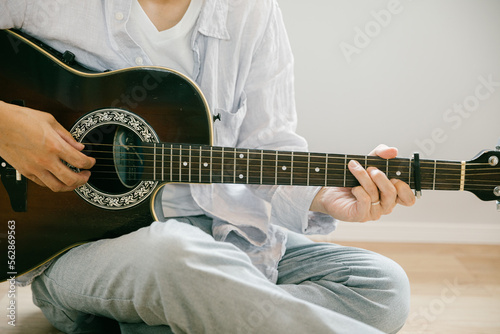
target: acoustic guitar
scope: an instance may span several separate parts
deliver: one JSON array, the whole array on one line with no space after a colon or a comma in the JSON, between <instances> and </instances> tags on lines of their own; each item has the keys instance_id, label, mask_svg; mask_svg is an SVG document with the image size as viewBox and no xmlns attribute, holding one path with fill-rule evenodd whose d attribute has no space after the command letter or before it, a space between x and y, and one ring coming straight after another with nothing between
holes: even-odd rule
<instances>
[{"instance_id":1,"label":"acoustic guitar","mask_svg":"<svg viewBox=\"0 0 500 334\"><path fill-rule=\"evenodd\" d=\"M178 72L162 67L137 67L99 73L91 71L76 62L74 55L68 52L61 53L16 30L0 30L0 100L50 112L80 142L86 145L85 153L97 159L89 182L71 193L55 193L26 179L0 157L0 282L27 273L72 247L99 239L116 237L148 225L154 220L162 220L162 215L153 210L162 186L168 183L220 183L269 185L353 187L359 184L347 169L348 160L355 159L366 167L373 166L385 172L389 178L400 178L417 191L430 190L470 191L483 200L500 200L500 152L496 150L483 151L471 161L423 160L416 154L409 159L399 158L388 160L371 156L280 151L212 146L212 116L203 94L194 82Z\"/></svg>"}]
</instances>

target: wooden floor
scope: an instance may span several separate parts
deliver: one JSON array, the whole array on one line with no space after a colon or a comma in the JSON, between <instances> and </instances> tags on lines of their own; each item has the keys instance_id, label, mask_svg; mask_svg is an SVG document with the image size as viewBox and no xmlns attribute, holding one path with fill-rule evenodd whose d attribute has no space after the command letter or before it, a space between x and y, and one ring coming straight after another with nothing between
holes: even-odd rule
<instances>
[{"instance_id":1,"label":"wooden floor","mask_svg":"<svg viewBox=\"0 0 500 334\"><path fill-rule=\"evenodd\" d=\"M342 243L372 250L387 256L399 263L406 271L410 280L412 296L410 316L406 324L400 332L402 334L418 334L422 333L431 334L500 334L500 246L470 245L414 244L362 243L348 243Z\"/></svg>"},{"instance_id":2,"label":"wooden floor","mask_svg":"<svg viewBox=\"0 0 500 334\"><path fill-rule=\"evenodd\" d=\"M405 268L411 281L412 289L411 313L407 323L401 331L400 334L449 334L492 334L500 333L500 246L416 244L360 243L351 243L343 242L342 244L356 246L376 251L393 259ZM9 286L3 282L0 286L0 308L3 314L0 318L0 333L19 334L23 333L38 334L53 334L61 333L51 327L40 312L32 303L29 288L18 288L16 292L16 327L9 326L6 315L10 299L8 295Z\"/></svg>"}]
</instances>

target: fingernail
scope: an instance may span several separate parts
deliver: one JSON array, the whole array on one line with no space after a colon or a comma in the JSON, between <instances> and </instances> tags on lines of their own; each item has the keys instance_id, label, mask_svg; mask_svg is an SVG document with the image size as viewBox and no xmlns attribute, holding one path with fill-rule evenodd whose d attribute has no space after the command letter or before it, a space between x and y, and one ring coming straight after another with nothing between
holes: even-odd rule
<instances>
[{"instance_id":1,"label":"fingernail","mask_svg":"<svg viewBox=\"0 0 500 334\"><path fill-rule=\"evenodd\" d=\"M354 160L350 160L349 163L350 166L354 168L355 167L361 167L360 163L358 161Z\"/></svg>"}]
</instances>

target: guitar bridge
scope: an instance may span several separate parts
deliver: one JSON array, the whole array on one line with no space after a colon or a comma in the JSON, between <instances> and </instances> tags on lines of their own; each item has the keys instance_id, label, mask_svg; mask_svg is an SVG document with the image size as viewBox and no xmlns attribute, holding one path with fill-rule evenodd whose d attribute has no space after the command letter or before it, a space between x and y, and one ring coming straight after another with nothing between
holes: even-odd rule
<instances>
[{"instance_id":1,"label":"guitar bridge","mask_svg":"<svg viewBox=\"0 0 500 334\"><path fill-rule=\"evenodd\" d=\"M26 178L21 175L17 170L12 167L4 160L0 157L0 178L8 194L12 208L16 212L27 212L27 182Z\"/></svg>"}]
</instances>

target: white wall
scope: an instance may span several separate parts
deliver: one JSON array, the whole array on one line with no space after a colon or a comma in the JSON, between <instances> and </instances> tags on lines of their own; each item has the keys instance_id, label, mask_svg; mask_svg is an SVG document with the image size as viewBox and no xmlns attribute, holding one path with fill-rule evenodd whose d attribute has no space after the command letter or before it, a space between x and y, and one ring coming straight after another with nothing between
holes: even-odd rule
<instances>
[{"instance_id":1,"label":"white wall","mask_svg":"<svg viewBox=\"0 0 500 334\"><path fill-rule=\"evenodd\" d=\"M298 132L309 140L311 151L359 154L366 154L379 143L397 146L402 157L408 157L417 150L424 159L470 160L482 149L494 149L500 136L500 0L403 0L399 1L379 0L279 0L295 56L296 66L296 96L299 119ZM393 214L376 223L360 224L342 223L333 237L337 240L362 240L500 243L500 213L493 202L482 202L468 192L435 192L425 191L422 198L413 208L397 208ZM461 115L454 106L465 105ZM486 87L484 81L494 82Z\"/></svg>"}]
</instances>

